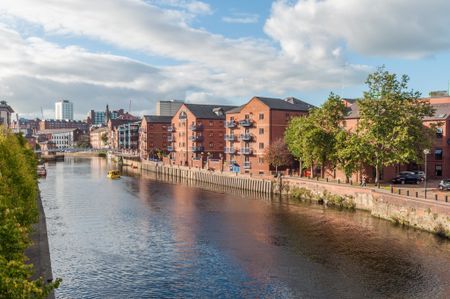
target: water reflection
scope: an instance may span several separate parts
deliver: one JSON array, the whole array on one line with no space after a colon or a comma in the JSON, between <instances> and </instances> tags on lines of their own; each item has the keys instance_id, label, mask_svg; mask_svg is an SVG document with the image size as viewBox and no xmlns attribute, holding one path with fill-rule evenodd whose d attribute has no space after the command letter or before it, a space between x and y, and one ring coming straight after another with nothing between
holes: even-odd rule
<instances>
[{"instance_id":1,"label":"water reflection","mask_svg":"<svg viewBox=\"0 0 450 299\"><path fill-rule=\"evenodd\" d=\"M272 200L262 195L204 184L163 178L151 173L133 176L124 168L122 180L106 180L106 172L112 166L102 159L69 159L64 162L48 166L48 178L40 183L46 212L54 276L63 278L64 282L57 294L59 298L171 298L175 297L206 298L216 297L285 298L295 297L334 298L386 297L399 298L446 298L450 290L450 244L427 233L398 227L362 212L351 213L324 209L320 206L292 204L284 200Z\"/></svg>"}]
</instances>

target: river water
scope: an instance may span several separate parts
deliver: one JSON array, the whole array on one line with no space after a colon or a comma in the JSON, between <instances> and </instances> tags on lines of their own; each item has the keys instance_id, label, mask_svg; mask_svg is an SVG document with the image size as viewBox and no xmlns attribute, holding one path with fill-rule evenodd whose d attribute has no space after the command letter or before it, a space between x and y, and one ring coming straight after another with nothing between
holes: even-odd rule
<instances>
[{"instance_id":1,"label":"river water","mask_svg":"<svg viewBox=\"0 0 450 299\"><path fill-rule=\"evenodd\" d=\"M40 182L47 222L52 265L54 277L62 278L63 282L56 294L58 298L361 298L450 298L450 243L428 233L400 227L372 217L368 213L339 211L316 205L296 204L239 192L206 186L198 187L183 183L165 182L151 174L123 176L120 180L110 180L105 177L110 165L103 159L66 158L65 162L48 165L48 176Z\"/></svg>"}]
</instances>

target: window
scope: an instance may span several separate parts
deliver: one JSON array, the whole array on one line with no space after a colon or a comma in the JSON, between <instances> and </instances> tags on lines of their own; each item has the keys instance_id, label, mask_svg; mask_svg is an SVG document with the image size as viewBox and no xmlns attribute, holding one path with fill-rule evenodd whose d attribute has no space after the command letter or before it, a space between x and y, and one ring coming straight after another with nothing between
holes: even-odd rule
<instances>
[{"instance_id":1,"label":"window","mask_svg":"<svg viewBox=\"0 0 450 299\"><path fill-rule=\"evenodd\" d=\"M209 134L209 137L213 137L214 135L213 131L212 133L211 131Z\"/></svg>"},{"instance_id":2,"label":"window","mask_svg":"<svg viewBox=\"0 0 450 299\"><path fill-rule=\"evenodd\" d=\"M435 151L435 160L442 160L443 156L443 150L439 148L436 148Z\"/></svg>"},{"instance_id":3,"label":"window","mask_svg":"<svg viewBox=\"0 0 450 299\"><path fill-rule=\"evenodd\" d=\"M259 157L258 159L258 163L261 164L265 163L264 162L264 158L263 157Z\"/></svg>"},{"instance_id":4,"label":"window","mask_svg":"<svg viewBox=\"0 0 450 299\"><path fill-rule=\"evenodd\" d=\"M436 166L435 164L435 176L442 176L442 165L437 164Z\"/></svg>"},{"instance_id":5,"label":"window","mask_svg":"<svg viewBox=\"0 0 450 299\"><path fill-rule=\"evenodd\" d=\"M214 145L211 141L209 144L209 148L213 148L214 146Z\"/></svg>"},{"instance_id":6,"label":"window","mask_svg":"<svg viewBox=\"0 0 450 299\"><path fill-rule=\"evenodd\" d=\"M214 125L213 121L210 120L209 122L209 126L213 126Z\"/></svg>"},{"instance_id":7,"label":"window","mask_svg":"<svg viewBox=\"0 0 450 299\"><path fill-rule=\"evenodd\" d=\"M259 128L259 135L263 135L264 133L264 128Z\"/></svg>"},{"instance_id":8,"label":"window","mask_svg":"<svg viewBox=\"0 0 450 299\"><path fill-rule=\"evenodd\" d=\"M264 113L259 113L259 120L264 120Z\"/></svg>"},{"instance_id":9,"label":"window","mask_svg":"<svg viewBox=\"0 0 450 299\"><path fill-rule=\"evenodd\" d=\"M264 149L264 143L259 143L259 149Z\"/></svg>"},{"instance_id":10,"label":"window","mask_svg":"<svg viewBox=\"0 0 450 299\"><path fill-rule=\"evenodd\" d=\"M438 138L442 138L443 136L443 128L439 127L436 129L436 137Z\"/></svg>"}]
</instances>

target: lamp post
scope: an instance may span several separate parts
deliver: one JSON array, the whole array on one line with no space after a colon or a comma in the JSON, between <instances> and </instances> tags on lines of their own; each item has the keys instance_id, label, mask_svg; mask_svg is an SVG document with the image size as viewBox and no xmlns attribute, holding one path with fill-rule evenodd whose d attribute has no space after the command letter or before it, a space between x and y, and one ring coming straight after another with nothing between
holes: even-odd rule
<instances>
[{"instance_id":1,"label":"lamp post","mask_svg":"<svg viewBox=\"0 0 450 299\"><path fill-rule=\"evenodd\" d=\"M427 156L430 152L430 150L428 149L424 149L423 152L425 157L424 174L424 192L425 200L427 197Z\"/></svg>"}]
</instances>

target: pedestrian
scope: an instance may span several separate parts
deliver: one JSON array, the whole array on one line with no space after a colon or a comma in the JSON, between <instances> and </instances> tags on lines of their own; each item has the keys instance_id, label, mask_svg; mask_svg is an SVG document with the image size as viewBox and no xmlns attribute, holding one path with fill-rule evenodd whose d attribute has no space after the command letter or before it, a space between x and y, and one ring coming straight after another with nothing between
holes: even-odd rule
<instances>
[{"instance_id":1,"label":"pedestrian","mask_svg":"<svg viewBox=\"0 0 450 299\"><path fill-rule=\"evenodd\" d=\"M366 183L367 179L365 175L363 175L362 178L361 185L362 187L366 187Z\"/></svg>"}]
</instances>

